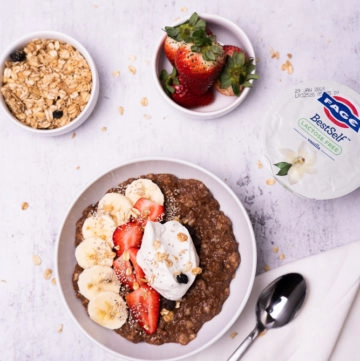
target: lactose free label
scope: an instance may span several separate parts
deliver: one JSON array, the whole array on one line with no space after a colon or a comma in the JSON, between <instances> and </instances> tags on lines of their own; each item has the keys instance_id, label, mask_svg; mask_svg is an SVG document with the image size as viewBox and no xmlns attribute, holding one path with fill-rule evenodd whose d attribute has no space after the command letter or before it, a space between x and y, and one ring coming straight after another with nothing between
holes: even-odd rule
<instances>
[{"instance_id":1,"label":"lactose free label","mask_svg":"<svg viewBox=\"0 0 360 361\"><path fill-rule=\"evenodd\" d=\"M360 186L360 167L358 161L360 153L360 95L348 87L330 81L321 81L319 82L307 82L289 90L279 97L268 114L264 128L264 138L265 154L274 175L278 182L294 192L309 198L318 199L330 199L344 195L354 190Z\"/></svg>"},{"instance_id":2,"label":"lactose free label","mask_svg":"<svg viewBox=\"0 0 360 361\"><path fill-rule=\"evenodd\" d=\"M328 151L334 155L340 155L342 152L342 148L336 141L329 137L325 135L323 131L316 127L312 122L305 118L300 118L298 124L300 129L301 129L316 142L320 145L312 144L319 149L323 147ZM338 135L337 133L333 133L333 136L337 139L343 140L348 138L342 134ZM314 118L311 119L316 121L316 115L314 120Z\"/></svg>"}]
</instances>

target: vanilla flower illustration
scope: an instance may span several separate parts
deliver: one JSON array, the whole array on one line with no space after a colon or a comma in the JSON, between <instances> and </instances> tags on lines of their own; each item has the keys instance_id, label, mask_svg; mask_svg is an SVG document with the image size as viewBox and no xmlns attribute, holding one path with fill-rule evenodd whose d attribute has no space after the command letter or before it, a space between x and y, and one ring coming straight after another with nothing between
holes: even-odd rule
<instances>
[{"instance_id":1,"label":"vanilla flower illustration","mask_svg":"<svg viewBox=\"0 0 360 361\"><path fill-rule=\"evenodd\" d=\"M285 158L285 161L273 164L279 168L277 175L280 176L288 175L288 180L291 185L298 183L305 173L309 173L310 174L315 173L314 165L316 161L316 150L310 146L307 142L302 142L299 147L297 152L290 149L282 149L281 151Z\"/></svg>"}]
</instances>

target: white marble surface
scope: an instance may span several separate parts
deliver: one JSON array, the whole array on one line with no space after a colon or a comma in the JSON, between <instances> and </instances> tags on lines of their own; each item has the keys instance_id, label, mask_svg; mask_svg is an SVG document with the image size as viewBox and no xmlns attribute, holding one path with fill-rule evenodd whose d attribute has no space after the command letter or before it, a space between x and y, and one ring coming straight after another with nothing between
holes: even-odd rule
<instances>
[{"instance_id":1,"label":"white marble surface","mask_svg":"<svg viewBox=\"0 0 360 361\"><path fill-rule=\"evenodd\" d=\"M274 97L285 87L309 79L331 79L347 85L360 93L359 69L360 51L360 12L356 1L267 0L245 1L241 0L177 1L61 0L14 0L0 2L0 49L1 53L16 38L34 30L56 30L65 32L83 43L93 55L100 74L101 90L98 105L88 122L76 130L76 137L70 134L54 138L40 138L18 129L1 115L0 152L1 179L0 266L0 361L21 360L116 360L86 338L68 315L60 301L57 287L49 280L44 280L44 271L55 267L55 243L62 222L68 208L76 196L95 178L124 161L139 157L166 156L190 161L208 169L224 180L237 194L248 211L256 234L258 250L258 275L267 266L271 268L354 241L360 235L360 189L342 198L326 201L315 201L298 198L277 184L267 186L266 181L270 176L266 169L258 167L258 161L262 159L258 134L263 124L264 115ZM203 121L184 118L164 104L154 85L151 63L156 44L162 34L162 27L176 19L189 16L193 12L219 14L239 24L252 40L258 59L258 72L261 77L248 98L237 110L222 119ZM280 69L290 52L294 73L290 75ZM42 265L33 265L33 255L41 256ZM271 58L271 47L280 53L279 60ZM148 106L140 105L142 97L148 97ZM138 70L134 76L128 69L129 64ZM118 106L124 106L124 115L119 115ZM116 78L111 74L118 69L121 75ZM28 209L22 210L23 201L29 203ZM354 160L354 166L359 167L359 160Z\"/></svg>"}]
</instances>

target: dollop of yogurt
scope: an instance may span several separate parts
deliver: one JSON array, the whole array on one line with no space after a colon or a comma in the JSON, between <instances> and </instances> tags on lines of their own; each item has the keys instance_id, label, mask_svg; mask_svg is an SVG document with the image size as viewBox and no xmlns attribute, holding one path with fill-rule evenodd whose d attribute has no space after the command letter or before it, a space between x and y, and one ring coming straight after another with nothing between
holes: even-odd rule
<instances>
[{"instance_id":1,"label":"dollop of yogurt","mask_svg":"<svg viewBox=\"0 0 360 361\"><path fill-rule=\"evenodd\" d=\"M137 262L143 270L150 285L159 293L167 299L176 301L182 298L194 282L197 274L201 273L201 269L199 266L199 259L191 237L186 227L177 221L170 221L163 224L158 222L152 222L148 221L145 227L141 246L137 254Z\"/></svg>"}]
</instances>

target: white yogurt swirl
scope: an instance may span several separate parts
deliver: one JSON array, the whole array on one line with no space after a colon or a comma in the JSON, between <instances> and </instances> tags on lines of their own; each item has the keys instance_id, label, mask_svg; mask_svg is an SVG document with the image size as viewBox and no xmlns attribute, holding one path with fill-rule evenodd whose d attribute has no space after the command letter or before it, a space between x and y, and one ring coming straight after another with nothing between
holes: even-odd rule
<instances>
[{"instance_id":1,"label":"white yogurt swirl","mask_svg":"<svg viewBox=\"0 0 360 361\"><path fill-rule=\"evenodd\" d=\"M144 232L141 247L137 255L137 261L139 265L143 270L150 285L165 298L171 300L180 300L185 294L195 280L197 274L201 273L201 268L199 268L199 259L191 237L186 227L185 227L177 221L170 221L163 224L156 222L147 222Z\"/></svg>"}]
</instances>

